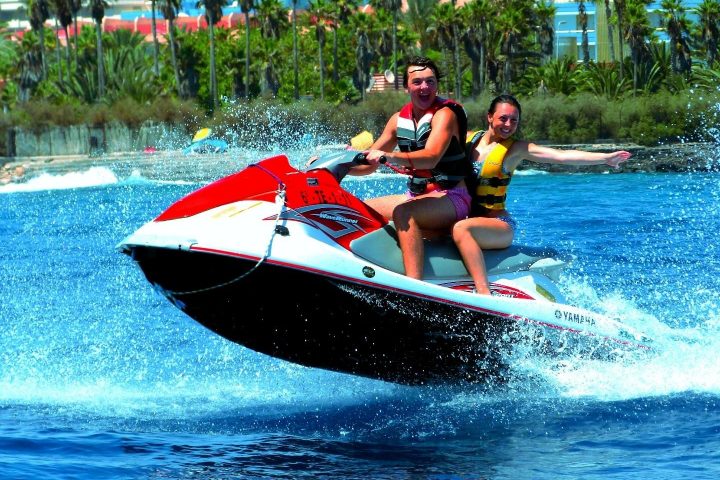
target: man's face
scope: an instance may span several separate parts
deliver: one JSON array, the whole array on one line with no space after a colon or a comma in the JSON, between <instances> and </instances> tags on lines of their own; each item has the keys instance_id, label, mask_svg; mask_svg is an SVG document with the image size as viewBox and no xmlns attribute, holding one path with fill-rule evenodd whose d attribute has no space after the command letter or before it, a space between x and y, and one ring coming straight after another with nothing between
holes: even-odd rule
<instances>
[{"instance_id":1,"label":"man's face","mask_svg":"<svg viewBox=\"0 0 720 480\"><path fill-rule=\"evenodd\" d=\"M408 89L413 105L421 109L427 109L432 105L436 98L438 87L438 82L436 77L431 68L427 67L410 65L408 68Z\"/></svg>"}]
</instances>

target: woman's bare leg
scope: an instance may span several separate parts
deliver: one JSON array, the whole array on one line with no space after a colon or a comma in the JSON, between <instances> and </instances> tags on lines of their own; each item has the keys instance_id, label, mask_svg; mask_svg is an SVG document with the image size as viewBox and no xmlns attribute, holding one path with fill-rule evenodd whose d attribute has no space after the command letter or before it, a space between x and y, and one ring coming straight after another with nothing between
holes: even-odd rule
<instances>
[{"instance_id":1,"label":"woman's bare leg","mask_svg":"<svg viewBox=\"0 0 720 480\"><path fill-rule=\"evenodd\" d=\"M505 248L511 245L514 234L512 227L507 223L497 218L479 217L472 217L458 222L453 226L452 235L469 273L475 285L476 292L480 294L491 294L490 290L483 253L482 249L498 249Z\"/></svg>"}]
</instances>

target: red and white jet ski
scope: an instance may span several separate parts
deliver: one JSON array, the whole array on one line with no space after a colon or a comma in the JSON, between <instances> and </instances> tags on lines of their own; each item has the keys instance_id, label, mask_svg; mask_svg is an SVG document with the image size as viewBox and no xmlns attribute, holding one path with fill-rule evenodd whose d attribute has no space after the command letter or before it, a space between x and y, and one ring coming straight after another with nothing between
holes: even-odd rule
<instances>
[{"instance_id":1,"label":"red and white jet ski","mask_svg":"<svg viewBox=\"0 0 720 480\"><path fill-rule=\"evenodd\" d=\"M493 296L473 294L473 284L451 240L426 242L425 280L406 278L393 226L339 184L351 166L364 160L358 152L344 151L320 158L305 172L292 167L285 155L268 158L190 193L117 245L137 262L151 284L182 311L217 334L250 349L299 364L406 384L477 381L499 372L501 360L495 354L511 342L542 340L551 355L559 345L566 351L568 344L588 352L652 349L650 339L615 320L564 303L562 294L553 282L565 264L552 250L517 246L485 254Z\"/></svg>"}]
</instances>

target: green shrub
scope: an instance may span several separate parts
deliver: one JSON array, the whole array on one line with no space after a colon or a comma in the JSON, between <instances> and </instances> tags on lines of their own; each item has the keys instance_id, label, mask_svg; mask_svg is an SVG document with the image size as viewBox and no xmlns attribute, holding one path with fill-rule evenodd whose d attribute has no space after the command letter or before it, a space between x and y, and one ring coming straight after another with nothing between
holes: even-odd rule
<instances>
[{"instance_id":1,"label":"green shrub","mask_svg":"<svg viewBox=\"0 0 720 480\"><path fill-rule=\"evenodd\" d=\"M0 113L0 152L3 152L7 128L17 127L38 131L54 125L63 126L81 124L97 126L120 121L134 129L148 120L184 126L190 133L209 126L234 144L263 148L283 148L306 141L335 143L344 142L361 131L368 130L377 138L388 120L409 99L405 91L368 94L364 102L340 105L314 100L285 103L276 99L264 99L228 101L212 116L208 116L196 101L181 101L164 95L143 104L127 98L109 105L104 104L54 103L42 99L15 105L14 109ZM698 94L689 91L678 94L661 93L618 100L599 100L588 93L569 97L558 95L519 97L523 111L519 137L540 143L591 143L598 140L636 143L646 145L671 142L712 140L714 128L720 116L720 92L704 92ZM486 112L492 98L488 93L474 99L467 99L462 102L468 115L468 126L471 131L487 128Z\"/></svg>"}]
</instances>

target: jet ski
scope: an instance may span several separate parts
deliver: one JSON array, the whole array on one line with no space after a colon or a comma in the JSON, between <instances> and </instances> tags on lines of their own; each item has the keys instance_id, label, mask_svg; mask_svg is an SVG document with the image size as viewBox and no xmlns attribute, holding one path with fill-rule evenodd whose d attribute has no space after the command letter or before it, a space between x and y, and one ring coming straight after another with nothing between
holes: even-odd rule
<instances>
[{"instance_id":1,"label":"jet ski","mask_svg":"<svg viewBox=\"0 0 720 480\"><path fill-rule=\"evenodd\" d=\"M212 136L214 132L209 128L202 128L193 137L191 144L182 150L185 155L196 154L215 154L224 153L228 150L228 145L226 141Z\"/></svg>"},{"instance_id":2,"label":"jet ski","mask_svg":"<svg viewBox=\"0 0 720 480\"><path fill-rule=\"evenodd\" d=\"M487 381L498 376L504 365L503 352L517 342L534 345L547 354L573 353L612 355L623 352L653 350L651 338L619 321L567 304L555 282L567 262L552 249L515 245L507 249L484 252L493 295L478 295L451 238L426 241L424 280L405 277L395 229L383 217L339 184L352 166L364 163L364 154L347 150L324 155L306 168L295 168L284 154L265 159L186 195L122 241L117 248L135 261L153 287L188 316L224 338L261 353L302 365L409 385Z\"/></svg>"}]
</instances>

